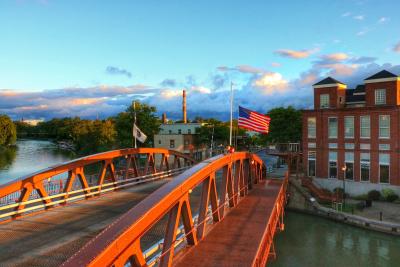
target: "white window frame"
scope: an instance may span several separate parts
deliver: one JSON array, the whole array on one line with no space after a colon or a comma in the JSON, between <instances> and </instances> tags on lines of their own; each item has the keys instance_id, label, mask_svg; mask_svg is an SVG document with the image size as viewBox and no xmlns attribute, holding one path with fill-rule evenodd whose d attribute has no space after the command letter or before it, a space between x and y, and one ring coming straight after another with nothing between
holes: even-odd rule
<instances>
[{"instance_id":1,"label":"white window frame","mask_svg":"<svg viewBox=\"0 0 400 267\"><path fill-rule=\"evenodd\" d=\"M360 138L363 139L370 139L371 133L371 119L369 115L362 115L364 116L360 116ZM362 136L362 130L363 128L366 129L367 127L362 127L362 118L368 118L369 125L368 130L368 136Z\"/></svg>"},{"instance_id":2,"label":"white window frame","mask_svg":"<svg viewBox=\"0 0 400 267\"><path fill-rule=\"evenodd\" d=\"M378 120L379 131L378 136L379 134L379 139L390 139L390 134L391 136L390 131L390 115L386 114L382 115L379 115ZM387 128L388 130L388 136L381 136L381 128L382 128L381 125L381 118L385 116L389 117L388 118L388 127L385 127L383 128L385 129Z\"/></svg>"},{"instance_id":3,"label":"white window frame","mask_svg":"<svg viewBox=\"0 0 400 267\"><path fill-rule=\"evenodd\" d=\"M353 165L353 175L352 179L348 179L347 176L347 172L346 174L347 168L346 170L344 173L345 178L344 176L344 178L349 181L354 181L355 179L354 164L355 166L354 161L354 152L345 152L345 160L344 162L346 167L347 167L346 164L347 163L352 163ZM353 159L351 160L347 160L346 157L346 153L351 153L353 155Z\"/></svg>"},{"instance_id":4,"label":"white window frame","mask_svg":"<svg viewBox=\"0 0 400 267\"><path fill-rule=\"evenodd\" d=\"M354 137L355 128L354 125L354 116L345 116L344 119L344 137L347 139L353 139ZM352 121L352 134L351 136L347 136L346 133L346 119L351 119Z\"/></svg>"},{"instance_id":5,"label":"white window frame","mask_svg":"<svg viewBox=\"0 0 400 267\"><path fill-rule=\"evenodd\" d=\"M316 139L314 138L316 138L316 134L317 126L316 117L308 117L307 120L307 134L308 138ZM314 126L314 135L310 135L310 119L313 119L315 123Z\"/></svg>"},{"instance_id":6,"label":"white window frame","mask_svg":"<svg viewBox=\"0 0 400 267\"><path fill-rule=\"evenodd\" d=\"M337 139L338 137L338 117L328 117L328 139ZM336 136L331 136L330 133L330 120L332 119L336 119Z\"/></svg>"},{"instance_id":7,"label":"white window frame","mask_svg":"<svg viewBox=\"0 0 400 267\"><path fill-rule=\"evenodd\" d=\"M328 151L328 179L338 179L339 174L338 159L338 152L336 151ZM335 162L336 164L336 177L331 177L330 172L330 164L331 162ZM329 154L332 153L336 153L336 160L332 160L331 161L330 156Z\"/></svg>"},{"instance_id":8,"label":"white window frame","mask_svg":"<svg viewBox=\"0 0 400 267\"><path fill-rule=\"evenodd\" d=\"M386 103L386 89L375 89L375 105L385 105Z\"/></svg>"},{"instance_id":9,"label":"white window frame","mask_svg":"<svg viewBox=\"0 0 400 267\"><path fill-rule=\"evenodd\" d=\"M379 156L378 162L379 160L378 169L378 174L379 184L390 184L390 172L391 168L390 163L390 154L388 153L379 153L378 158ZM389 166L388 173L388 182L381 182L380 171L380 167L381 165L388 166ZM381 154L385 154L389 155L389 163L385 163L381 164L380 157Z\"/></svg>"},{"instance_id":10,"label":"white window frame","mask_svg":"<svg viewBox=\"0 0 400 267\"><path fill-rule=\"evenodd\" d=\"M330 95L328 94L320 94L320 108L322 109L331 107L330 106ZM325 102L325 100L326 100L328 101ZM324 101L322 101L323 99Z\"/></svg>"},{"instance_id":11,"label":"white window frame","mask_svg":"<svg viewBox=\"0 0 400 267\"><path fill-rule=\"evenodd\" d=\"M364 182L369 183L371 178L371 154L369 153L361 152L360 155L360 182ZM368 180L362 180L362 162L366 162L364 161L362 161L362 157L361 154L369 154L368 169L369 176L368 174Z\"/></svg>"}]
</instances>

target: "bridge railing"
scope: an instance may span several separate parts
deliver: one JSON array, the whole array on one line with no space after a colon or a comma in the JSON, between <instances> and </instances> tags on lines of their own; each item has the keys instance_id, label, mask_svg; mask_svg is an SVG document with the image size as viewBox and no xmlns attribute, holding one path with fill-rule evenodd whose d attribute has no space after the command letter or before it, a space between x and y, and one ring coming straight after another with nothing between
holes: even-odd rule
<instances>
[{"instance_id":1,"label":"bridge railing","mask_svg":"<svg viewBox=\"0 0 400 267\"><path fill-rule=\"evenodd\" d=\"M188 156L176 151L158 148L139 148L137 149L125 149L106 152L84 157L48 168L0 186L0 220L15 218L23 214L65 204L69 202L100 195L102 193L178 174L194 164L195 160Z\"/></svg>"},{"instance_id":2,"label":"bridge railing","mask_svg":"<svg viewBox=\"0 0 400 267\"><path fill-rule=\"evenodd\" d=\"M218 223L225 215L227 207L235 207L240 199L246 195L254 183L258 183L265 175L265 166L263 162L257 155L244 152L235 152L237 153L216 156L200 163L184 172L154 192L118 219L97 236L89 242L79 251L63 264L63 266L127 266L151 266L157 264L161 266L170 266L172 261L175 250L182 247L195 245L205 236L207 223ZM165 218L165 228L162 232L162 239L154 246L149 249L145 250L142 240L149 231L158 225ZM193 196L195 188L200 188L197 216L192 216L192 212L196 213L193 203Z\"/></svg>"}]
</instances>

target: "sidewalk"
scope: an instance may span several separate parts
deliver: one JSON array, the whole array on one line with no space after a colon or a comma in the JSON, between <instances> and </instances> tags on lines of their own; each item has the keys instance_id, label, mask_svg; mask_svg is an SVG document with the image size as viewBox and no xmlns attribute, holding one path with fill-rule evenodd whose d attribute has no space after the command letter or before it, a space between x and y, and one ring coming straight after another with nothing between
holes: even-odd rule
<instances>
[{"instance_id":1,"label":"sidewalk","mask_svg":"<svg viewBox=\"0 0 400 267\"><path fill-rule=\"evenodd\" d=\"M382 221L396 223L400 224L400 204L380 201L373 201L372 203L372 207L368 207L361 210L355 209L354 212L355 215L361 216L369 219L380 220L380 212L382 212ZM358 200L349 199L349 203L355 204L361 202Z\"/></svg>"}]
</instances>

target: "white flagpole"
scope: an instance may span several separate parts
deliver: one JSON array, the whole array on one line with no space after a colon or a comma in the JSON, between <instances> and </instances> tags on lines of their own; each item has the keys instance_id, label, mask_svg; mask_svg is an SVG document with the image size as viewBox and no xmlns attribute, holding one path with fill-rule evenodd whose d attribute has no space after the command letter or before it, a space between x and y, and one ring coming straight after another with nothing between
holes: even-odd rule
<instances>
[{"instance_id":1,"label":"white flagpole","mask_svg":"<svg viewBox=\"0 0 400 267\"><path fill-rule=\"evenodd\" d=\"M134 101L134 125L136 125L136 101ZM134 133L134 147L137 148L137 146L136 133Z\"/></svg>"},{"instance_id":2,"label":"white flagpole","mask_svg":"<svg viewBox=\"0 0 400 267\"><path fill-rule=\"evenodd\" d=\"M229 145L232 146L232 133L233 117L233 82L231 82L231 87L230 104L230 130Z\"/></svg>"}]
</instances>

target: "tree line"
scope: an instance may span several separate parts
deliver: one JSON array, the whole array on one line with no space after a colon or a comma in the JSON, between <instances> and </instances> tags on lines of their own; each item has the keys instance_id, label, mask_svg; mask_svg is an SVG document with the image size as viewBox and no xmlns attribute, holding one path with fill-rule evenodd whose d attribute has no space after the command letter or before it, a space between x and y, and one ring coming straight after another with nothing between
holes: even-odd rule
<instances>
[{"instance_id":1,"label":"tree line","mask_svg":"<svg viewBox=\"0 0 400 267\"><path fill-rule=\"evenodd\" d=\"M16 136L21 137L46 138L58 141L66 141L72 143L79 154L88 154L105 151L112 149L132 147L132 125L134 118L133 102L125 111L103 120L92 120L82 119L78 117L56 118L39 123L35 126L30 125L22 121L13 122L5 115L0 115L0 146L9 145L15 143ZM233 120L234 136L240 137L238 146L263 145L276 142L297 142L301 140L301 111L289 106L288 108L275 108L266 113L271 117L270 132L268 135L247 135L245 129L237 129L237 120ZM213 146L224 146L228 144L229 136L229 121L225 122L215 119L205 119L200 117L196 117L193 122L200 122L204 125L197 129L197 133L194 139L195 146L210 146L213 139ZM159 132L161 121L156 114L156 107L141 103L136 101L136 109L137 125L148 137L144 144L140 146L153 147L154 134Z\"/></svg>"}]
</instances>

